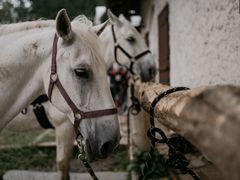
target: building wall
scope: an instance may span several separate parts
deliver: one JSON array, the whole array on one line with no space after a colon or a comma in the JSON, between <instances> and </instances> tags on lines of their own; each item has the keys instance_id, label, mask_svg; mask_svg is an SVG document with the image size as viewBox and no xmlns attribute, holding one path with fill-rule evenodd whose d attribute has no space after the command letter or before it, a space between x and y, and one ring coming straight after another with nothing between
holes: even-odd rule
<instances>
[{"instance_id":1,"label":"building wall","mask_svg":"<svg viewBox=\"0 0 240 180\"><path fill-rule=\"evenodd\" d=\"M182 0L168 0L169 7L170 39L170 75L171 85L176 86L183 86L194 87L203 85L226 84L236 84L240 85L240 27L239 1L237 0ZM167 0L152 0L147 3L143 1L143 14L146 25L145 31L149 31L149 36L150 48L158 60L158 16L166 4Z\"/></svg>"},{"instance_id":2,"label":"building wall","mask_svg":"<svg viewBox=\"0 0 240 180\"><path fill-rule=\"evenodd\" d=\"M200 1L186 0L169 0L170 8L170 48L171 52L170 56L171 70L171 84L175 86L187 86L191 87L203 85L224 84L236 84L240 85L240 19L238 0L204 0Z\"/></svg>"}]
</instances>

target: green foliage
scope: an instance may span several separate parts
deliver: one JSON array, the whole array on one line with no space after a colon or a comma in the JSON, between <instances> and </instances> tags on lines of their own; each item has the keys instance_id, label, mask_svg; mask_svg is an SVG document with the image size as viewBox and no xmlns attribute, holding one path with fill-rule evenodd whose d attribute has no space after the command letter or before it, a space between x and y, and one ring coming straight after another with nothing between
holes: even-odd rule
<instances>
[{"instance_id":1,"label":"green foliage","mask_svg":"<svg viewBox=\"0 0 240 180\"><path fill-rule=\"evenodd\" d=\"M0 21L4 23L12 22L11 21L11 19L13 19L11 12L12 7L13 9L13 4L7 1L6 2L4 1L5 2L0 2L1 7L0 12Z\"/></svg>"},{"instance_id":2,"label":"green foliage","mask_svg":"<svg viewBox=\"0 0 240 180\"><path fill-rule=\"evenodd\" d=\"M67 11L71 19L72 18L73 18L80 14L83 14L91 18L94 16L95 10L95 6L97 5L97 1L95 0L50 0L52 1L46 0L30 0L32 3L32 9L30 12L30 13L34 20L35 19L42 17L49 19L54 19L57 13L60 9L65 8Z\"/></svg>"},{"instance_id":3,"label":"green foliage","mask_svg":"<svg viewBox=\"0 0 240 180\"><path fill-rule=\"evenodd\" d=\"M164 177L168 176L168 170L164 160L163 154L162 156L158 151L155 151L154 154L154 159L155 160L151 161L151 167L147 170L146 174L148 175L148 179L159 179L160 177ZM129 165L127 171L128 169L128 172L134 171L138 174L141 174L143 171L144 166L146 161L149 156L149 152L141 151L139 150L134 153L134 159Z\"/></svg>"},{"instance_id":4,"label":"green foliage","mask_svg":"<svg viewBox=\"0 0 240 180\"><path fill-rule=\"evenodd\" d=\"M24 132L17 132L5 130L3 130L0 134L0 146L3 147L3 146L8 147L21 147L25 146L36 145L45 142L50 142L55 140L55 132L52 130L47 130L47 134L45 130L39 130ZM39 136L41 137L39 140ZM44 135L41 134L45 133L44 134Z\"/></svg>"},{"instance_id":5,"label":"green foliage","mask_svg":"<svg viewBox=\"0 0 240 180\"><path fill-rule=\"evenodd\" d=\"M123 151L119 150L114 154L114 159L112 164L113 168L113 171L126 171L127 169L127 167L129 163L128 158L128 154L127 150Z\"/></svg>"},{"instance_id":6,"label":"green foliage","mask_svg":"<svg viewBox=\"0 0 240 180\"><path fill-rule=\"evenodd\" d=\"M32 147L24 147L22 148L1 149L0 150L0 178L7 170L12 169L37 169L41 168L42 169L53 166L55 162L56 153L55 149L46 148Z\"/></svg>"},{"instance_id":7,"label":"green foliage","mask_svg":"<svg viewBox=\"0 0 240 180\"><path fill-rule=\"evenodd\" d=\"M28 0L31 2L31 6L29 8L25 7L25 4L23 0L18 0L19 4L21 4L17 7L13 7L15 6L8 0L0 2L0 23L7 23L20 21L31 20L35 20L40 18L51 19L55 19L57 13L60 9L65 8L67 11L71 19L75 17L80 14L84 14L85 15L92 20L95 14L95 7L98 5L103 5L103 1L101 0Z\"/></svg>"}]
</instances>

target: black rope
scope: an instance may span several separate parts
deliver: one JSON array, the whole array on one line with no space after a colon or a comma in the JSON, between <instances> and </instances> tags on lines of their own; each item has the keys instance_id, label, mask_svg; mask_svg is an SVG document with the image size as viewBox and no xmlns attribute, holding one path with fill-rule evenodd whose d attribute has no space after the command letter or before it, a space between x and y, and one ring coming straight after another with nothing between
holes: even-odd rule
<instances>
[{"instance_id":1,"label":"black rope","mask_svg":"<svg viewBox=\"0 0 240 180\"><path fill-rule=\"evenodd\" d=\"M149 156L145 163L142 174L138 177L139 180L143 180L148 179L148 178L150 174L148 171L151 167L152 161L154 161L154 157L155 145L157 143L165 143L168 147L169 149L168 154L168 158L166 161L167 166L179 170L183 174L187 174L191 175L194 180L200 180L200 178L188 167L189 163L189 162L182 153L183 152L179 151L161 129L155 127L154 118L154 109L156 105L161 99L169 94L173 93L178 91L189 90L189 88L183 87L178 87L170 89L169 89L165 91L156 97L153 101L150 108L150 128L147 133L147 135L151 142L151 148L150 146ZM160 135L161 139L156 138L156 133Z\"/></svg>"},{"instance_id":2,"label":"black rope","mask_svg":"<svg viewBox=\"0 0 240 180\"><path fill-rule=\"evenodd\" d=\"M135 81L138 79L134 79L134 81L132 84L131 82L130 89L131 98L130 96L131 102L131 104L128 109L127 114L127 140L128 148L130 148L130 114L134 115L135 117L141 110L141 108L139 100L135 97L134 93L135 89ZM129 158L130 160L130 156L129 154ZM130 150L127 151L130 152Z\"/></svg>"},{"instance_id":3,"label":"black rope","mask_svg":"<svg viewBox=\"0 0 240 180\"><path fill-rule=\"evenodd\" d=\"M84 160L81 160L83 164L87 170L88 172L91 176L93 180L98 180L98 179L92 168L89 163L86 159L82 159Z\"/></svg>"},{"instance_id":4,"label":"black rope","mask_svg":"<svg viewBox=\"0 0 240 180\"><path fill-rule=\"evenodd\" d=\"M131 84L130 88L131 98L130 96L131 102L132 103L130 107L131 108L129 108L132 115L137 115L141 110L140 102L139 101L135 96L134 94L135 90L135 82Z\"/></svg>"}]
</instances>

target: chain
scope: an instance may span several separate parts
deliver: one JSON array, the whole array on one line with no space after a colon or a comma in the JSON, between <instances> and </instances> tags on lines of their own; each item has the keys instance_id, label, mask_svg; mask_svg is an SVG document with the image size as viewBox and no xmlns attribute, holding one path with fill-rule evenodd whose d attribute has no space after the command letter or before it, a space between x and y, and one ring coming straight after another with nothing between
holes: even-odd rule
<instances>
[{"instance_id":1,"label":"chain","mask_svg":"<svg viewBox=\"0 0 240 180\"><path fill-rule=\"evenodd\" d=\"M98 179L89 163L87 160L87 155L84 149L85 145L82 135L80 135L76 138L78 149L79 149L79 153L78 157L82 162L88 172L91 176L93 180L98 180Z\"/></svg>"},{"instance_id":2,"label":"chain","mask_svg":"<svg viewBox=\"0 0 240 180\"><path fill-rule=\"evenodd\" d=\"M151 163L154 159L155 144L158 143L165 143L168 147L169 148L168 153L168 160L167 158L166 163L170 168L178 169L181 173L186 174L190 174L194 180L200 180L200 178L188 167L189 163L189 162L185 157L174 145L161 129L157 128L155 128L154 117L154 109L156 105L161 99L169 94L173 93L178 91L189 90L189 88L183 87L177 87L165 91L156 97L153 101L150 108L150 128L147 133L148 138L150 139L151 145L148 158L147 159L144 166L142 174L138 177L139 180L143 180L148 179L149 174L151 173L147 170L151 168ZM161 139L156 138L156 133L160 135Z\"/></svg>"}]
</instances>

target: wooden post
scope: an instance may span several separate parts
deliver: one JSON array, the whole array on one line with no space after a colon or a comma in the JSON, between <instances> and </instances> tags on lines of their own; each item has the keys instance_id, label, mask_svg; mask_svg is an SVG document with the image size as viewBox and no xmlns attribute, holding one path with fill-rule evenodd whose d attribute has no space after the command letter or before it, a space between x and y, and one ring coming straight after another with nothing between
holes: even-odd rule
<instances>
[{"instance_id":1,"label":"wooden post","mask_svg":"<svg viewBox=\"0 0 240 180\"><path fill-rule=\"evenodd\" d=\"M146 134L149 127L149 114L143 109L141 109L140 113L136 115L130 115L130 149L129 147L130 160L133 160L134 158L134 153L136 150L140 150L145 151L149 150L149 142ZM135 173L137 172L132 172L131 174L131 178L132 180L136 180L138 176L139 175Z\"/></svg>"},{"instance_id":2,"label":"wooden post","mask_svg":"<svg viewBox=\"0 0 240 180\"><path fill-rule=\"evenodd\" d=\"M137 150L148 151L150 146L150 144L147 137L147 131L149 128L149 115L145 110L141 108L141 111L136 115L132 115L130 112L129 122L130 120L130 145L129 150L130 160L133 160L134 158L134 152ZM135 173L137 172L132 172L131 174L131 178L132 180L136 180L138 176L139 175ZM128 97L130 98L131 96L130 87L128 90ZM129 99L129 106L131 105L131 101ZM132 83L131 81L130 84Z\"/></svg>"},{"instance_id":3,"label":"wooden post","mask_svg":"<svg viewBox=\"0 0 240 180\"><path fill-rule=\"evenodd\" d=\"M167 127L182 135L200 150L206 158L213 162L221 172L225 179L238 180L240 179L240 173L239 169L240 165L240 152L239 154L240 146L240 87L229 85L220 85L216 86L210 86L195 88L191 90L176 92L165 97L155 106L155 116L158 121ZM157 95L172 87L154 83L138 83L136 90L136 95L140 101L141 104L144 109L149 112L151 103Z\"/></svg>"}]
</instances>

